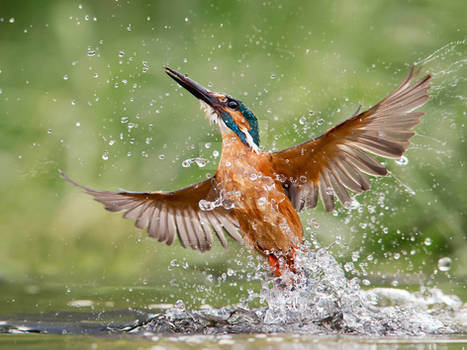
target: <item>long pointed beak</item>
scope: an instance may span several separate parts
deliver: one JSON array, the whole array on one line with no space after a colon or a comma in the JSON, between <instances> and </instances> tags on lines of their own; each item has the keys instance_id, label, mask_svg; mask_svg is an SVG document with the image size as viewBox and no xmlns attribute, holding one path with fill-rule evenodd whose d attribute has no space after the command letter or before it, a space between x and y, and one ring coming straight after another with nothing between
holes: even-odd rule
<instances>
[{"instance_id":1,"label":"long pointed beak","mask_svg":"<svg viewBox=\"0 0 467 350\"><path fill-rule=\"evenodd\" d=\"M164 68L166 73L180 85L190 92L193 95L197 98L202 100L211 106L211 107L216 108L219 103L218 99L212 95L211 91L210 91L196 82L176 71L166 66Z\"/></svg>"}]
</instances>

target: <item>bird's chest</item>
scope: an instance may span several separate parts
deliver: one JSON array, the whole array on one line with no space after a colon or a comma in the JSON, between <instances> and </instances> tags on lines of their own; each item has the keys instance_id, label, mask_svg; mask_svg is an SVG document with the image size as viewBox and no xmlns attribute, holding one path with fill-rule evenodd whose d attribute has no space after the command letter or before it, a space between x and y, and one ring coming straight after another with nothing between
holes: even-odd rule
<instances>
[{"instance_id":1,"label":"bird's chest","mask_svg":"<svg viewBox=\"0 0 467 350\"><path fill-rule=\"evenodd\" d=\"M251 212L259 210L269 210L273 208L278 201L283 201L287 198L281 186L277 182L274 177L269 160L264 155L248 154L247 155L239 153L234 157L222 160L216 175L220 185L223 198L227 201L231 201L235 208L239 210L246 210Z\"/></svg>"},{"instance_id":2,"label":"bird's chest","mask_svg":"<svg viewBox=\"0 0 467 350\"><path fill-rule=\"evenodd\" d=\"M246 241L261 251L272 249L288 250L292 246L298 244L302 236L302 230L299 218L280 184L275 178L267 153L257 154L244 154L238 153L229 159L222 159L216 177L219 181L220 189L224 204L232 210L240 225Z\"/></svg>"}]
</instances>

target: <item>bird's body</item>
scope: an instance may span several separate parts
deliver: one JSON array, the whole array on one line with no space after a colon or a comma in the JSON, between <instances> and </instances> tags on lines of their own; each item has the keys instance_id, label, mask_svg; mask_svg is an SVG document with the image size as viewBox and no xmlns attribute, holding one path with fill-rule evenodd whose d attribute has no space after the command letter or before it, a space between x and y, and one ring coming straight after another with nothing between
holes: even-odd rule
<instances>
[{"instance_id":1,"label":"bird's body","mask_svg":"<svg viewBox=\"0 0 467 350\"><path fill-rule=\"evenodd\" d=\"M229 135L223 141L223 149L219 167L215 175L227 206L231 207L232 215L237 219L239 226L247 245L255 248L258 252L268 255L273 252L281 251L286 252L292 248L296 248L303 240L303 231L299 217L288 197L272 166L272 158L270 153L260 151L253 152L233 135ZM229 140L231 137L234 141Z\"/></svg>"},{"instance_id":2,"label":"bird's body","mask_svg":"<svg viewBox=\"0 0 467 350\"><path fill-rule=\"evenodd\" d=\"M409 146L409 140L415 133L412 129L419 123L423 113L413 111L423 105L428 99L429 82L432 76L428 75L413 83L416 73L413 67L402 84L378 104L364 112L355 114L320 137L278 152L263 152L259 147L259 136L257 118L243 103L225 94L211 92L187 77L167 67L166 73L199 99L208 119L217 125L222 136L222 152L219 165L215 176L174 192L148 192L144 193L96 191L77 184L62 172L64 179L83 189L104 205L107 210L125 212L124 218L134 219L138 228L147 229L149 235L169 245L178 237L183 247L189 247L203 251L211 249L214 232L223 246L227 246L224 232L267 257L279 277L286 269L294 271L294 254L303 241L303 231L298 212L305 208L315 208L320 197L326 211L334 210L336 196L343 206L348 206L352 200L347 190L359 193L369 189L370 185L365 175L384 176L388 171L370 153L387 158L399 159Z\"/></svg>"}]
</instances>

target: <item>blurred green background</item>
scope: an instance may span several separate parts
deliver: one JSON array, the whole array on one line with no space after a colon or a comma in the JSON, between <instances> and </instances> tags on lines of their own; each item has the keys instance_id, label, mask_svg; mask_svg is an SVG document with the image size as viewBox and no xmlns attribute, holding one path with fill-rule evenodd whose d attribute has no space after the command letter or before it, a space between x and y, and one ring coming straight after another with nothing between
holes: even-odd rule
<instances>
[{"instance_id":1,"label":"blurred green background","mask_svg":"<svg viewBox=\"0 0 467 350\"><path fill-rule=\"evenodd\" d=\"M340 209L329 215L320 207L302 215L307 237L316 246L326 246L340 237L343 242L332 250L346 266L347 274L369 280L366 284L442 283L462 288L467 274L467 232L466 139L466 1L177 1L4 1L0 4L0 279L6 285L53 283L61 285L164 285L174 278L205 281L207 275L220 276L229 268L240 269L251 253L232 241L227 252L218 245L206 254L180 248L178 241L172 248L158 243L115 214L104 211L101 205L59 178L57 169L64 169L73 179L92 188L112 190L173 190L214 174L220 145L218 133L204 118L197 101L163 73L163 64L179 70L215 91L226 92L244 101L258 116L263 150L277 150L316 136L353 113L360 103L365 108L379 101L402 81L413 62L424 63L423 72L433 73L432 98L423 109L427 112L407 154L407 162L386 161L392 176L372 180L372 191L359 196L360 208L352 211ZM210 159L207 167L182 167L183 160L195 157ZM452 260L450 271L437 271L438 260L446 256Z\"/></svg>"}]
</instances>

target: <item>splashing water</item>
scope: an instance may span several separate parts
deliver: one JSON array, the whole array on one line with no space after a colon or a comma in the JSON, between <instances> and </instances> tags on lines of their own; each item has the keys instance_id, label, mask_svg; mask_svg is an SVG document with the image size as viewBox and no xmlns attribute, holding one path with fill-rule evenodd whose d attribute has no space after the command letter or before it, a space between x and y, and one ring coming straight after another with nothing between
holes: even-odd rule
<instances>
[{"instance_id":1,"label":"splashing water","mask_svg":"<svg viewBox=\"0 0 467 350\"><path fill-rule=\"evenodd\" d=\"M202 168L206 166L208 164L209 160L204 158L197 157L195 158L191 158L187 159L182 162L182 166L186 168L192 166L190 165L195 164L199 167Z\"/></svg>"},{"instance_id":2,"label":"splashing water","mask_svg":"<svg viewBox=\"0 0 467 350\"><path fill-rule=\"evenodd\" d=\"M409 336L429 334L448 334L467 332L467 311L458 297L444 294L437 288L415 293L393 288L377 288L365 291L360 288L358 278L347 279L342 268L326 248L317 251L298 254L296 262L298 273L293 276L285 276L282 280L266 274L259 293L251 293L245 303L232 307L213 308L209 306L193 311L187 310L183 302L179 301L171 308L154 316L144 323L124 328L123 331L148 334L171 334L175 333L192 334L253 333L343 334L351 334L373 336ZM258 299L267 306L258 308L248 308L248 302ZM289 287L283 282L291 277L294 282Z\"/></svg>"}]
</instances>

